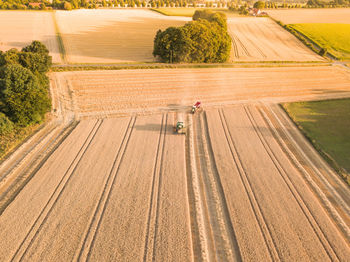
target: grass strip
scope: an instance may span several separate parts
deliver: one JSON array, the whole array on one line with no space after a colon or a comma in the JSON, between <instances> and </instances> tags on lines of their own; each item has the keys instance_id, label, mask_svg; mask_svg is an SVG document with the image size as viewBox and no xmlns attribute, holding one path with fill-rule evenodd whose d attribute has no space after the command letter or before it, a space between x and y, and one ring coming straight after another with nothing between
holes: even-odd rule
<instances>
[{"instance_id":1,"label":"grass strip","mask_svg":"<svg viewBox=\"0 0 350 262\"><path fill-rule=\"evenodd\" d=\"M193 68L247 68L280 67L308 67L329 66L332 64L328 63L316 63L312 62L306 63L298 63L292 62L278 63L273 62L269 63L251 63L213 64L157 64L151 65L143 64L117 65L56 65L51 67L51 72L81 71L102 70L122 70L145 69L170 69Z\"/></svg>"},{"instance_id":2,"label":"grass strip","mask_svg":"<svg viewBox=\"0 0 350 262\"><path fill-rule=\"evenodd\" d=\"M316 43L310 39L305 35L304 35L290 26L291 25L286 25L282 22L270 17L270 19L272 19L274 21L279 25L292 34L298 39L306 46L314 52L318 54L320 54L322 47L321 47ZM336 57L329 53L323 54L326 56L330 59L336 59Z\"/></svg>"},{"instance_id":3,"label":"grass strip","mask_svg":"<svg viewBox=\"0 0 350 262\"><path fill-rule=\"evenodd\" d=\"M282 104L283 109L285 110L304 135L311 143L314 147L343 179L344 179L350 187L350 99L325 100L321 101L301 102L286 103Z\"/></svg>"},{"instance_id":4,"label":"grass strip","mask_svg":"<svg viewBox=\"0 0 350 262\"><path fill-rule=\"evenodd\" d=\"M0 163L12 152L13 152L33 135L45 125L46 124L34 124L36 125L32 125L25 127L23 127L15 126L14 131L7 135L0 135Z\"/></svg>"},{"instance_id":5,"label":"grass strip","mask_svg":"<svg viewBox=\"0 0 350 262\"><path fill-rule=\"evenodd\" d=\"M341 24L306 23L302 24L293 24L287 25L291 28L303 35L318 46L327 50L330 55L340 60L350 60L350 24Z\"/></svg>"}]
</instances>

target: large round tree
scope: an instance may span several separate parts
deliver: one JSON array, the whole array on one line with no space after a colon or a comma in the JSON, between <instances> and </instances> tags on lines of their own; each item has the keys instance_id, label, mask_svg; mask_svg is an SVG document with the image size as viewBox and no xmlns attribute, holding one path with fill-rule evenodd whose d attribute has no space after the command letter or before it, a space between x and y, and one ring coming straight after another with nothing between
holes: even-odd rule
<instances>
[{"instance_id":1,"label":"large round tree","mask_svg":"<svg viewBox=\"0 0 350 262\"><path fill-rule=\"evenodd\" d=\"M42 121L45 113L49 110L51 105L47 89L41 85L35 75L29 70L17 64L14 64L3 67L0 73L0 102L3 112L14 122L20 125L25 126L31 123L36 123Z\"/></svg>"}]
</instances>

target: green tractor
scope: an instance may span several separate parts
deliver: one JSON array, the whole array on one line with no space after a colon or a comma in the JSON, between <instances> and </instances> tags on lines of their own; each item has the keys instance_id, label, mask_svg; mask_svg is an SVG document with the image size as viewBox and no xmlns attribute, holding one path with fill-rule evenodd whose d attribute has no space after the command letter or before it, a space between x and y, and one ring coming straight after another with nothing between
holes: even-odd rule
<instances>
[{"instance_id":1,"label":"green tractor","mask_svg":"<svg viewBox=\"0 0 350 262\"><path fill-rule=\"evenodd\" d=\"M185 129L184 122L180 121L178 121L174 129L175 132L179 134L185 134Z\"/></svg>"}]
</instances>

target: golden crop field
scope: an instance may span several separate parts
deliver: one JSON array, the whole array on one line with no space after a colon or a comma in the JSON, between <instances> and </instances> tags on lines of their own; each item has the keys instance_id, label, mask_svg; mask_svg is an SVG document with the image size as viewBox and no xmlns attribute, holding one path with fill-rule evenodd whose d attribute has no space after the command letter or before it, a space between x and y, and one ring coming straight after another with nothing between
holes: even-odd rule
<instances>
[{"instance_id":1,"label":"golden crop field","mask_svg":"<svg viewBox=\"0 0 350 262\"><path fill-rule=\"evenodd\" d=\"M12 48L20 49L29 44L34 40L38 40L44 43L50 51L50 54L53 58L53 63L60 63L61 59L55 28L52 12L34 11L29 12L27 11L0 11L0 50L5 51Z\"/></svg>"},{"instance_id":2,"label":"golden crop field","mask_svg":"<svg viewBox=\"0 0 350 262\"><path fill-rule=\"evenodd\" d=\"M78 10L69 12L61 11L56 11L56 17L63 40L66 52L68 62L73 63L113 63L136 62L151 62L155 60L152 54L153 48L153 41L157 31L172 26L180 26L191 19L180 17L168 17L152 11L143 9L137 10L132 9L126 10L115 9L113 10Z\"/></svg>"}]
</instances>

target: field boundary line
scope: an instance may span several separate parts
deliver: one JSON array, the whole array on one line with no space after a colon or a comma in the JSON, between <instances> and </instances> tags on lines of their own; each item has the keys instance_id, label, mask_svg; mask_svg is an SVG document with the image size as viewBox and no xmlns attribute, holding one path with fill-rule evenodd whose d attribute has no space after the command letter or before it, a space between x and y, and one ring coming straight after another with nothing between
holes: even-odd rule
<instances>
[{"instance_id":1,"label":"field boundary line","mask_svg":"<svg viewBox=\"0 0 350 262\"><path fill-rule=\"evenodd\" d=\"M270 109L270 111L276 120L283 129L284 131L283 133L288 137L293 144L294 150L295 148L296 153L291 150L290 150L294 155L297 153L311 166L314 173L317 173L318 177L324 184L327 188L328 191L333 193L338 199L342 206L350 217L350 206L343 199L339 194L337 190L333 188L333 187L328 181L314 164L312 160L305 153L292 136L284 127L277 115L274 111ZM324 159L315 152L315 148L308 142L304 144L311 150L317 154L322 163L323 168L327 169L327 172L332 174L332 176L336 181L338 186L340 186L347 190L349 188L345 184L343 180L336 174L334 172L328 165L328 164L324 162ZM284 117L286 121L290 121L283 112L280 112ZM265 111L268 109L264 106ZM300 130L296 129L298 132Z\"/></svg>"},{"instance_id":2,"label":"field boundary line","mask_svg":"<svg viewBox=\"0 0 350 262\"><path fill-rule=\"evenodd\" d=\"M277 170L279 174L282 178L285 184L288 188L308 222L327 254L332 261L340 261L339 258L322 229L319 225L316 219L310 210L296 187L295 187L287 174L287 171L285 170L266 140L262 134L260 129L249 108L243 107L253 127L255 132L264 148ZM268 127L271 133L271 128L269 125Z\"/></svg>"},{"instance_id":3,"label":"field boundary line","mask_svg":"<svg viewBox=\"0 0 350 262\"><path fill-rule=\"evenodd\" d=\"M278 137L277 141L280 145L282 149L287 156L294 165L300 172L312 190L320 200L321 204L328 212L327 212L334 220L336 225L344 235L348 239L350 239L350 230L346 223L333 205L329 200L321 188L317 184L308 172L303 166L295 155L289 148L286 144L281 135L276 132L272 133L277 137ZM297 146L290 134L284 128L282 123L278 124L283 127L283 132L289 140L293 142L294 146ZM273 125L268 118L268 116L264 116L265 113L263 113L260 111L267 122L271 125ZM306 160L309 158L303 154L302 157ZM278 121L280 121L276 115L275 118Z\"/></svg>"},{"instance_id":4,"label":"field boundary line","mask_svg":"<svg viewBox=\"0 0 350 262\"><path fill-rule=\"evenodd\" d=\"M91 249L93 245L105 211L114 184L116 179L119 168L129 141L136 121L136 117L131 117L125 131L124 135L109 173L98 201L91 218L80 242L79 247L75 253L73 261L88 261L90 256Z\"/></svg>"},{"instance_id":5,"label":"field boundary line","mask_svg":"<svg viewBox=\"0 0 350 262\"><path fill-rule=\"evenodd\" d=\"M267 224L264 216L261 210L261 208L257 200L254 192L251 186L251 184L244 168L243 163L239 155L234 142L230 131L227 125L227 120L225 115L222 109L218 110L222 125L224 130L225 136L231 152L232 157L236 165L238 171L240 175L241 181L244 186L246 192L252 209L261 231L263 237L271 258L274 261L280 261L281 259L277 250L275 241L272 237L270 230Z\"/></svg>"},{"instance_id":6,"label":"field boundary line","mask_svg":"<svg viewBox=\"0 0 350 262\"><path fill-rule=\"evenodd\" d=\"M239 246L237 241L236 236L232 223L227 205L226 197L224 191L221 180L219 172L218 172L211 143L206 112L202 112L204 113L199 115L199 132L201 136L200 138L202 141L206 167L207 171L207 179L204 178L205 174L202 174L205 187L211 187L206 190L206 196L208 193L207 191L212 192L213 196L210 198L214 198L215 206L216 211L217 215L213 215L221 232L222 239L226 247L225 253L226 257L222 257L217 260L220 261L242 261ZM213 231L214 238L217 238L217 234ZM209 204L207 209L211 210L210 209ZM216 241L214 246L217 245Z\"/></svg>"},{"instance_id":7,"label":"field boundary line","mask_svg":"<svg viewBox=\"0 0 350 262\"><path fill-rule=\"evenodd\" d=\"M56 13L54 10L52 13L52 17L55 29L56 34L57 42L59 48L60 54L61 59L63 64L68 64L67 60L67 56L65 48L63 39L57 22L56 17Z\"/></svg>"},{"instance_id":8,"label":"field boundary line","mask_svg":"<svg viewBox=\"0 0 350 262\"><path fill-rule=\"evenodd\" d=\"M22 261L26 253L33 243L40 230L47 219L52 210L74 173L85 153L89 147L100 127L103 121L96 121L93 127L89 133L84 143L73 160L58 184L54 191L36 219L32 225L26 236L21 243L15 252L10 261Z\"/></svg>"},{"instance_id":9,"label":"field boundary line","mask_svg":"<svg viewBox=\"0 0 350 262\"><path fill-rule=\"evenodd\" d=\"M164 152L165 142L166 130L168 115L164 116L164 114L162 114L161 126L159 134L156 156L154 164L152 182L152 187L151 192L149 198L149 206L147 222L145 241L144 250L143 261L154 261L155 246L159 209L159 201L161 186L161 173L163 156ZM149 251L151 248L152 252Z\"/></svg>"},{"instance_id":10,"label":"field boundary line","mask_svg":"<svg viewBox=\"0 0 350 262\"><path fill-rule=\"evenodd\" d=\"M188 137L187 135L188 143L188 161L186 170L187 176L191 178L189 185L192 190L193 196L188 196L189 201L193 200L193 203L189 203L189 207L194 206L195 220L196 232L191 232L199 235L195 236L198 237L200 252L200 261L210 261L211 256L210 251L208 240L209 238L207 230L205 226L206 222L205 214L205 210L201 192L201 185L196 166L194 139L193 122L192 115L188 115L187 119L188 125L187 129ZM194 251L194 256L196 256L195 249ZM194 249L195 247L196 245L193 244Z\"/></svg>"}]
</instances>

